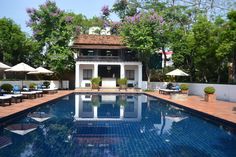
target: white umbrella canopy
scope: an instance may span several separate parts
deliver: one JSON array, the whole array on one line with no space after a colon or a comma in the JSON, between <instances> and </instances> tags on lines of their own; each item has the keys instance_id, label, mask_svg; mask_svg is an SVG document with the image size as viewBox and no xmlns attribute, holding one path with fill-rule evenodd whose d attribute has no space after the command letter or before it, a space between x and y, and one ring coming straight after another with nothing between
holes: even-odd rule
<instances>
[{"instance_id":1,"label":"white umbrella canopy","mask_svg":"<svg viewBox=\"0 0 236 157\"><path fill-rule=\"evenodd\" d=\"M10 69L11 67L1 62L0 63L0 69L4 69L2 70L6 69Z\"/></svg>"},{"instance_id":2,"label":"white umbrella canopy","mask_svg":"<svg viewBox=\"0 0 236 157\"><path fill-rule=\"evenodd\" d=\"M179 69L176 69L172 71L166 74L166 75L175 76L188 76L190 75L186 73Z\"/></svg>"},{"instance_id":3,"label":"white umbrella canopy","mask_svg":"<svg viewBox=\"0 0 236 157\"><path fill-rule=\"evenodd\" d=\"M23 63L20 63L14 66L9 69L8 69L4 71L11 72L27 72L36 71L36 69L22 62Z\"/></svg>"},{"instance_id":4,"label":"white umbrella canopy","mask_svg":"<svg viewBox=\"0 0 236 157\"><path fill-rule=\"evenodd\" d=\"M4 70L8 69L12 68L11 67L1 62L0 63L0 71L3 71L3 79L6 79L6 74L5 76Z\"/></svg>"},{"instance_id":5,"label":"white umbrella canopy","mask_svg":"<svg viewBox=\"0 0 236 157\"><path fill-rule=\"evenodd\" d=\"M22 62L23 63L20 63L14 66L9 69L5 70L7 72L21 72L25 74L25 80L27 80L26 72L27 74L27 72L36 71L36 69ZM23 79L22 81L22 88L23 86Z\"/></svg>"},{"instance_id":6,"label":"white umbrella canopy","mask_svg":"<svg viewBox=\"0 0 236 157\"><path fill-rule=\"evenodd\" d=\"M54 72L42 67L38 67L37 69L36 67L36 71L29 72L26 74L53 74Z\"/></svg>"}]
</instances>

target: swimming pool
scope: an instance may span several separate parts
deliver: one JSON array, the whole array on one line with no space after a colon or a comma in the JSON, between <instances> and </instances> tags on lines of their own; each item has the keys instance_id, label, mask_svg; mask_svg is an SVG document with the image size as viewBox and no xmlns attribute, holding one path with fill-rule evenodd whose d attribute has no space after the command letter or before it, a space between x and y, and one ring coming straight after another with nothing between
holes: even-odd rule
<instances>
[{"instance_id":1,"label":"swimming pool","mask_svg":"<svg viewBox=\"0 0 236 157\"><path fill-rule=\"evenodd\" d=\"M220 126L214 124L195 116L190 113L167 102L144 95L128 95L102 94L98 95L84 94L72 94L40 106L26 114L17 120L15 120L1 128L0 133L0 157L7 157L30 156L44 157L49 156L54 157L97 156L113 156L117 157L136 156L168 156L172 157L181 156L194 156L198 157L211 156L229 157L236 156L236 135Z\"/></svg>"}]
</instances>

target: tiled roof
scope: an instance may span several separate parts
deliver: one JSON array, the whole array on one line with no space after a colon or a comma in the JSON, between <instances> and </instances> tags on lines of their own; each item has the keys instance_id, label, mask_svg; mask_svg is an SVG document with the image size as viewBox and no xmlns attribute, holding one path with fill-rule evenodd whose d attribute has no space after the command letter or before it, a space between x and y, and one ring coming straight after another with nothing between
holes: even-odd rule
<instances>
[{"instance_id":1,"label":"tiled roof","mask_svg":"<svg viewBox=\"0 0 236 157\"><path fill-rule=\"evenodd\" d=\"M107 45L107 46L109 45L124 46L123 44L120 36L110 35L94 35L82 34L78 36L74 43L74 45Z\"/></svg>"}]
</instances>

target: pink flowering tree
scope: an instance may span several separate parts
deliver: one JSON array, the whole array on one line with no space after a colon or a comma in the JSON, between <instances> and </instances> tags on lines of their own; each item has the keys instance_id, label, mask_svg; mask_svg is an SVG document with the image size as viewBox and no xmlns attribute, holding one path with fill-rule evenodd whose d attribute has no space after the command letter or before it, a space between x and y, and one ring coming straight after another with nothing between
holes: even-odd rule
<instances>
[{"instance_id":1,"label":"pink flowering tree","mask_svg":"<svg viewBox=\"0 0 236 157\"><path fill-rule=\"evenodd\" d=\"M38 9L33 8L29 8L26 10L30 18L27 22L27 26L31 28L33 32L33 38L36 39L41 46L42 52L44 56L44 60L46 64L46 66L56 72L57 76L61 76L65 71L72 70L74 66L73 54L70 48L69 44L75 35L75 33L79 33L80 29L75 27L73 23L73 17L58 8L55 2L50 1L46 1L46 4L40 5Z\"/></svg>"},{"instance_id":2,"label":"pink flowering tree","mask_svg":"<svg viewBox=\"0 0 236 157\"><path fill-rule=\"evenodd\" d=\"M143 62L146 68L146 72L148 79L148 81L150 81L151 73L151 69L152 67L150 66L151 56L167 44L167 28L168 28L163 18L155 12L149 12L147 13L140 13L136 14L133 16L129 16L125 18L120 29L120 33L123 38L124 43L131 49L138 52L139 59Z\"/></svg>"}]
</instances>

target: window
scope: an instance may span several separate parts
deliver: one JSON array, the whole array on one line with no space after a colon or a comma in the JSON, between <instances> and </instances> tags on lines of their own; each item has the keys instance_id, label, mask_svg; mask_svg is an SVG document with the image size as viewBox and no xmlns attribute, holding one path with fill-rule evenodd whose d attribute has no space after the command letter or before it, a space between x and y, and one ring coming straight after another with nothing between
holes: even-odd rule
<instances>
[{"instance_id":1,"label":"window","mask_svg":"<svg viewBox=\"0 0 236 157\"><path fill-rule=\"evenodd\" d=\"M90 80L92 77L92 69L84 69L83 72L83 80Z\"/></svg>"},{"instance_id":2,"label":"window","mask_svg":"<svg viewBox=\"0 0 236 157\"><path fill-rule=\"evenodd\" d=\"M134 80L134 70L126 70L125 75L128 80Z\"/></svg>"}]
</instances>

